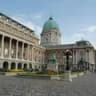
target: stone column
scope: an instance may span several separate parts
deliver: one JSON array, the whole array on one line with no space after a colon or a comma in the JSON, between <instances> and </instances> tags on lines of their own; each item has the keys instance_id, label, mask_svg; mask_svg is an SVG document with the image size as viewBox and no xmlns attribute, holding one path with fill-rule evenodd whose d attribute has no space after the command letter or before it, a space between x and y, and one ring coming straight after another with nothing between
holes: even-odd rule
<instances>
[{"instance_id":1,"label":"stone column","mask_svg":"<svg viewBox=\"0 0 96 96\"><path fill-rule=\"evenodd\" d=\"M0 68L3 68L3 61L0 61Z\"/></svg>"},{"instance_id":2,"label":"stone column","mask_svg":"<svg viewBox=\"0 0 96 96\"><path fill-rule=\"evenodd\" d=\"M27 69L29 69L29 61L27 64Z\"/></svg>"},{"instance_id":3,"label":"stone column","mask_svg":"<svg viewBox=\"0 0 96 96\"><path fill-rule=\"evenodd\" d=\"M32 58L32 45L30 45L29 48L29 59L31 62Z\"/></svg>"},{"instance_id":4,"label":"stone column","mask_svg":"<svg viewBox=\"0 0 96 96\"><path fill-rule=\"evenodd\" d=\"M77 65L77 60L78 56L77 58L78 54L77 50L76 49L75 59L76 61L75 62Z\"/></svg>"},{"instance_id":5,"label":"stone column","mask_svg":"<svg viewBox=\"0 0 96 96\"><path fill-rule=\"evenodd\" d=\"M16 65L15 69L18 69L18 63L16 61Z\"/></svg>"},{"instance_id":6,"label":"stone column","mask_svg":"<svg viewBox=\"0 0 96 96\"><path fill-rule=\"evenodd\" d=\"M10 71L11 67L11 61L8 65L8 68Z\"/></svg>"},{"instance_id":7,"label":"stone column","mask_svg":"<svg viewBox=\"0 0 96 96\"><path fill-rule=\"evenodd\" d=\"M88 62L87 65L88 63L87 67L89 71L89 50L88 48L86 52L87 52L86 58L87 56L87 60L86 61Z\"/></svg>"},{"instance_id":8,"label":"stone column","mask_svg":"<svg viewBox=\"0 0 96 96\"><path fill-rule=\"evenodd\" d=\"M74 49L73 51L73 55L72 53L73 57L73 64L75 64L75 60Z\"/></svg>"},{"instance_id":9,"label":"stone column","mask_svg":"<svg viewBox=\"0 0 96 96\"><path fill-rule=\"evenodd\" d=\"M4 35L2 35L2 40L1 51L2 49L1 54L2 59L4 56Z\"/></svg>"},{"instance_id":10,"label":"stone column","mask_svg":"<svg viewBox=\"0 0 96 96\"><path fill-rule=\"evenodd\" d=\"M28 50L27 56L27 60L29 60L29 43L28 46L27 50Z\"/></svg>"},{"instance_id":11,"label":"stone column","mask_svg":"<svg viewBox=\"0 0 96 96\"><path fill-rule=\"evenodd\" d=\"M45 56L43 52L43 54L43 65L44 63L44 58Z\"/></svg>"},{"instance_id":12,"label":"stone column","mask_svg":"<svg viewBox=\"0 0 96 96\"><path fill-rule=\"evenodd\" d=\"M34 53L34 47L32 45L32 67L34 63L34 57L33 59Z\"/></svg>"},{"instance_id":13,"label":"stone column","mask_svg":"<svg viewBox=\"0 0 96 96\"><path fill-rule=\"evenodd\" d=\"M24 42L22 42L22 59L24 59L24 55L23 57L24 53Z\"/></svg>"},{"instance_id":14,"label":"stone column","mask_svg":"<svg viewBox=\"0 0 96 96\"><path fill-rule=\"evenodd\" d=\"M10 38L9 45L9 57L11 60L11 50L12 42L12 38Z\"/></svg>"},{"instance_id":15,"label":"stone column","mask_svg":"<svg viewBox=\"0 0 96 96\"><path fill-rule=\"evenodd\" d=\"M18 44L19 42L17 40L16 45L16 59L18 59Z\"/></svg>"},{"instance_id":16,"label":"stone column","mask_svg":"<svg viewBox=\"0 0 96 96\"><path fill-rule=\"evenodd\" d=\"M33 61L33 45L32 47L32 63Z\"/></svg>"}]
</instances>

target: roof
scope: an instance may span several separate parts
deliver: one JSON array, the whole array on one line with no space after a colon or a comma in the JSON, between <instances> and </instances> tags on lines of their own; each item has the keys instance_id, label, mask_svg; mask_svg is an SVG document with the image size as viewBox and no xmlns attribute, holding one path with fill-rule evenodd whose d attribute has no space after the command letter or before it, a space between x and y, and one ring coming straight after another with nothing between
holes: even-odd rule
<instances>
[{"instance_id":1,"label":"roof","mask_svg":"<svg viewBox=\"0 0 96 96\"><path fill-rule=\"evenodd\" d=\"M91 46L91 43L89 41L83 40L79 40L81 41L77 41L76 43L79 47L80 46L86 45Z\"/></svg>"},{"instance_id":2,"label":"roof","mask_svg":"<svg viewBox=\"0 0 96 96\"><path fill-rule=\"evenodd\" d=\"M65 49L78 48L93 48L92 44L91 46L89 45L85 45L79 46L75 43L73 44L68 44L56 45L49 45L45 46L47 50L48 49Z\"/></svg>"},{"instance_id":3,"label":"roof","mask_svg":"<svg viewBox=\"0 0 96 96\"><path fill-rule=\"evenodd\" d=\"M59 27L56 21L51 17L45 22L45 23L43 27L43 32L47 32L51 30L52 29L59 30Z\"/></svg>"},{"instance_id":4,"label":"roof","mask_svg":"<svg viewBox=\"0 0 96 96\"><path fill-rule=\"evenodd\" d=\"M16 24L21 26L21 28L25 28L23 29L30 31L28 32L32 32L32 33L36 39L39 39L37 35L35 34L34 30L33 30L30 28L20 23L6 15L2 13L0 13L0 16L5 17L5 20L9 20L15 23L16 23Z\"/></svg>"},{"instance_id":5,"label":"roof","mask_svg":"<svg viewBox=\"0 0 96 96\"><path fill-rule=\"evenodd\" d=\"M21 26L32 32L35 32L33 30L24 25L20 23L15 20L14 20L11 18L2 13L0 13L0 17L1 16L7 17L5 18L11 20L11 21L16 23Z\"/></svg>"},{"instance_id":6,"label":"roof","mask_svg":"<svg viewBox=\"0 0 96 96\"><path fill-rule=\"evenodd\" d=\"M65 45L61 44L63 45L48 45L44 46L48 49L51 49L49 48L54 49L59 49L66 48L70 48L74 47L74 44L63 44Z\"/></svg>"}]
</instances>

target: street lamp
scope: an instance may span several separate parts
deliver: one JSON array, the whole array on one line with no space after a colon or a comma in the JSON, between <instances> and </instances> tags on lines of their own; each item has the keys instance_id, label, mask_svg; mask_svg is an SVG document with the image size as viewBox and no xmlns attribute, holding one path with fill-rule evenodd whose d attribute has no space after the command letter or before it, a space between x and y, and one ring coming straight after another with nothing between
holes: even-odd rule
<instances>
[{"instance_id":1,"label":"street lamp","mask_svg":"<svg viewBox=\"0 0 96 96\"><path fill-rule=\"evenodd\" d=\"M87 50L87 70L89 70L89 50L87 48L86 52Z\"/></svg>"},{"instance_id":2,"label":"street lamp","mask_svg":"<svg viewBox=\"0 0 96 96\"><path fill-rule=\"evenodd\" d=\"M69 71L70 71L70 61L69 63L70 58L72 58L71 54L69 50L67 50L65 54L66 56L66 70Z\"/></svg>"},{"instance_id":3,"label":"street lamp","mask_svg":"<svg viewBox=\"0 0 96 96\"><path fill-rule=\"evenodd\" d=\"M68 49L65 54L66 58L66 66L67 74L69 81L73 82L72 81L71 74L71 69L70 71L71 68L69 59L70 60L72 58L71 53Z\"/></svg>"},{"instance_id":4,"label":"street lamp","mask_svg":"<svg viewBox=\"0 0 96 96\"><path fill-rule=\"evenodd\" d=\"M66 62L66 56L64 54L63 58L63 62L64 66L63 65L64 68L64 72L66 69L66 64L65 66Z\"/></svg>"}]
</instances>

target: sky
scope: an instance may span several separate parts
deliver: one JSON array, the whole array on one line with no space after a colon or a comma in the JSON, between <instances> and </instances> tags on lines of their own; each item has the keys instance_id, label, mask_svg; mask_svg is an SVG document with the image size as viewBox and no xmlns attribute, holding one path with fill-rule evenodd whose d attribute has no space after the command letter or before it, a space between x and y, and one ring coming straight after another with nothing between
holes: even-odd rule
<instances>
[{"instance_id":1,"label":"sky","mask_svg":"<svg viewBox=\"0 0 96 96\"><path fill-rule=\"evenodd\" d=\"M71 43L73 43L79 40L87 40L91 42L95 47L96 45L96 0L0 0L0 12L5 14L20 22L34 30L35 30L35 32L40 38L40 32L41 34L42 30L44 24L48 19L51 15L58 24L60 29L60 31L62 35L62 44Z\"/></svg>"}]
</instances>

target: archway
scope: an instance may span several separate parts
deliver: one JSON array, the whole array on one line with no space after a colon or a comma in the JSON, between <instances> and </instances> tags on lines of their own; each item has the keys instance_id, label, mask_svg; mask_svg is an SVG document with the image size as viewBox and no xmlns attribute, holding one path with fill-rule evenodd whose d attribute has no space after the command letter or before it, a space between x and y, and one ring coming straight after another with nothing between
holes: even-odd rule
<instances>
[{"instance_id":1,"label":"archway","mask_svg":"<svg viewBox=\"0 0 96 96\"><path fill-rule=\"evenodd\" d=\"M16 68L16 64L14 63L15 62L11 63L11 69L15 69Z\"/></svg>"},{"instance_id":2,"label":"archway","mask_svg":"<svg viewBox=\"0 0 96 96\"><path fill-rule=\"evenodd\" d=\"M3 69L6 69L4 70L8 69L8 62L6 60L3 64Z\"/></svg>"},{"instance_id":3,"label":"archway","mask_svg":"<svg viewBox=\"0 0 96 96\"><path fill-rule=\"evenodd\" d=\"M22 64L20 63L19 62L17 68L20 69L22 69Z\"/></svg>"},{"instance_id":4,"label":"archway","mask_svg":"<svg viewBox=\"0 0 96 96\"><path fill-rule=\"evenodd\" d=\"M23 69L27 69L27 64L25 62Z\"/></svg>"}]
</instances>

